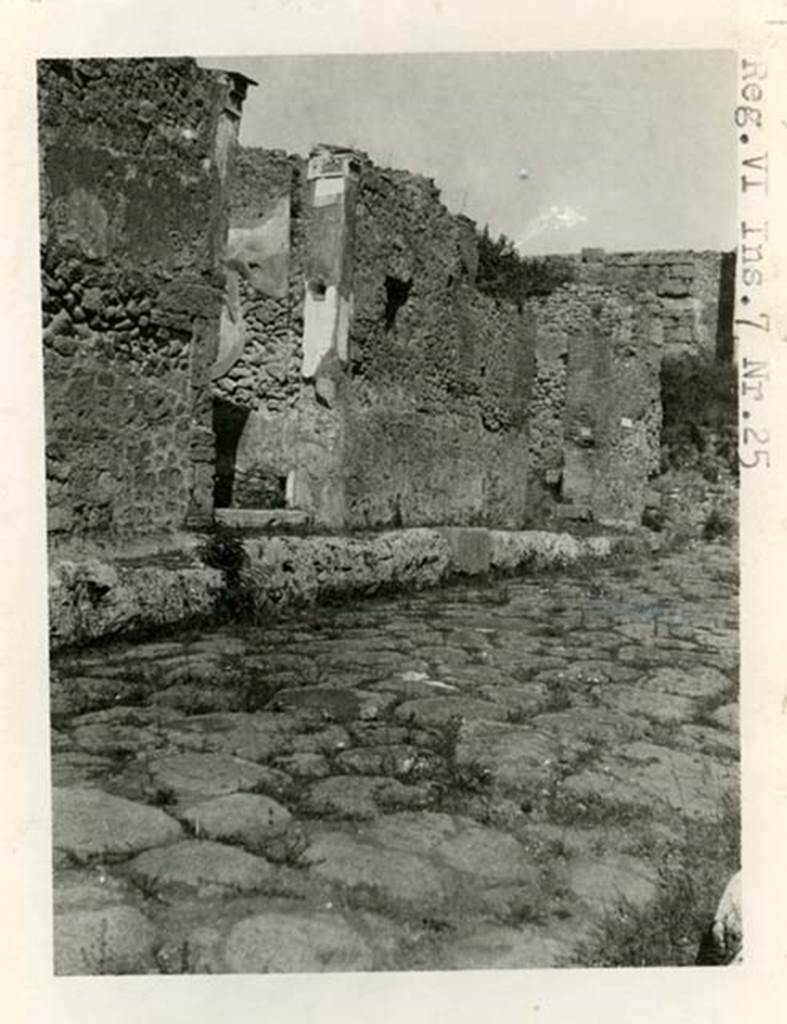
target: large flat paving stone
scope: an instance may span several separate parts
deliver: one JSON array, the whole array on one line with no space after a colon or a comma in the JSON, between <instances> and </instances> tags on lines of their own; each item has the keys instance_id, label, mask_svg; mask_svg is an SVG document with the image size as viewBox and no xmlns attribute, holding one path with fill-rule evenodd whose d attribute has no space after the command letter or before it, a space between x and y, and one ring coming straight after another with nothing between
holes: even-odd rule
<instances>
[{"instance_id":1,"label":"large flat paving stone","mask_svg":"<svg viewBox=\"0 0 787 1024\"><path fill-rule=\"evenodd\" d=\"M317 837L303 854L303 863L310 864L313 874L339 885L378 897L393 907L419 911L443 904L448 894L441 870L424 858L400 849L388 849L366 840L340 832L327 832Z\"/></svg>"},{"instance_id":2,"label":"large flat paving stone","mask_svg":"<svg viewBox=\"0 0 787 1024\"><path fill-rule=\"evenodd\" d=\"M323 913L268 913L249 917L239 922L231 931L226 942L225 955L228 971L235 973L269 973L332 972L369 970L373 965L373 953L366 940L338 915Z\"/></svg>"},{"instance_id":3,"label":"large flat paving stone","mask_svg":"<svg viewBox=\"0 0 787 1024\"><path fill-rule=\"evenodd\" d=\"M738 732L740 725L740 721L739 704L736 702L723 705L715 709L710 717L716 724L722 728Z\"/></svg>"},{"instance_id":4,"label":"large flat paving stone","mask_svg":"<svg viewBox=\"0 0 787 1024\"><path fill-rule=\"evenodd\" d=\"M85 788L100 785L100 780L110 774L115 767L115 763L109 758L87 753L81 751L69 749L53 752L51 762L52 782L54 787L61 788L68 788L78 786Z\"/></svg>"},{"instance_id":5,"label":"large flat paving stone","mask_svg":"<svg viewBox=\"0 0 787 1024\"><path fill-rule=\"evenodd\" d=\"M471 876L480 886L535 882L536 873L524 848L513 836L501 831L483 826L468 818L437 813L402 813L385 816L370 826L363 827L362 835L387 848L402 850L431 857L434 861Z\"/></svg>"},{"instance_id":6,"label":"large flat paving stone","mask_svg":"<svg viewBox=\"0 0 787 1024\"><path fill-rule=\"evenodd\" d=\"M182 805L237 792L248 791L271 784L271 769L253 762L226 754L186 752L151 759L145 767L153 785L172 794L174 799Z\"/></svg>"},{"instance_id":7,"label":"large flat paving stone","mask_svg":"<svg viewBox=\"0 0 787 1024\"><path fill-rule=\"evenodd\" d=\"M581 855L570 860L568 867L568 883L574 895L581 899L598 913L614 910L616 904L623 900L642 908L656 896L658 889L658 874L654 866L638 858L607 851L603 856Z\"/></svg>"},{"instance_id":8,"label":"large flat paving stone","mask_svg":"<svg viewBox=\"0 0 787 1024\"><path fill-rule=\"evenodd\" d=\"M690 669L683 669L668 667L662 668L647 676L643 684L647 689L660 694L672 694L691 698L712 699L717 698L729 691L731 684L729 678L717 669L703 664L698 664Z\"/></svg>"},{"instance_id":9,"label":"large flat paving stone","mask_svg":"<svg viewBox=\"0 0 787 1024\"><path fill-rule=\"evenodd\" d=\"M55 850L65 852L80 863L98 858L119 859L149 848L174 842L182 836L182 829L178 822L161 810L108 794L99 789L89 788L68 787L53 789L53 842Z\"/></svg>"},{"instance_id":10,"label":"large flat paving stone","mask_svg":"<svg viewBox=\"0 0 787 1024\"><path fill-rule=\"evenodd\" d=\"M484 924L470 934L448 943L439 950L436 963L431 967L445 970L520 969L552 968L558 966L570 955L572 946L570 942L551 936L540 929L528 927L515 928L490 924Z\"/></svg>"},{"instance_id":11,"label":"large flat paving stone","mask_svg":"<svg viewBox=\"0 0 787 1024\"><path fill-rule=\"evenodd\" d=\"M128 865L129 877L146 892L166 901L194 897L206 898L242 894L260 890L275 877L276 869L266 860L234 847L206 840L187 840L165 848L150 850L137 856Z\"/></svg>"},{"instance_id":12,"label":"large flat paving stone","mask_svg":"<svg viewBox=\"0 0 787 1024\"><path fill-rule=\"evenodd\" d=\"M546 712L533 718L529 724L537 730L557 735L565 742L576 740L587 742L616 743L625 740L641 738L647 729L640 719L614 708L594 707L580 707L551 712Z\"/></svg>"},{"instance_id":13,"label":"large flat paving stone","mask_svg":"<svg viewBox=\"0 0 787 1024\"><path fill-rule=\"evenodd\" d=\"M292 816L288 809L273 799L262 795L243 793L237 793L194 804L187 808L182 814L182 820L186 821L196 837L241 844L249 849L264 852L267 847L286 833L292 821Z\"/></svg>"},{"instance_id":14,"label":"large flat paving stone","mask_svg":"<svg viewBox=\"0 0 787 1024\"><path fill-rule=\"evenodd\" d=\"M383 776L342 775L329 777L314 784L308 792L301 805L306 812L313 815L333 816L353 820L367 820L375 817L384 810L406 807L426 807L434 800L433 788L427 784L406 785L394 779Z\"/></svg>"},{"instance_id":15,"label":"large flat paving stone","mask_svg":"<svg viewBox=\"0 0 787 1024\"><path fill-rule=\"evenodd\" d=\"M69 869L56 871L53 880L53 898L55 913L74 910L97 909L108 906L131 902L136 894L133 886L125 879L110 875L102 865L91 869Z\"/></svg>"},{"instance_id":16,"label":"large flat paving stone","mask_svg":"<svg viewBox=\"0 0 787 1024\"><path fill-rule=\"evenodd\" d=\"M687 697L664 692L652 691L646 683L638 686L619 686L606 690L601 696L602 703L609 707L631 716L640 716L651 721L667 725L674 725L691 720L697 710L697 702Z\"/></svg>"},{"instance_id":17,"label":"large flat paving stone","mask_svg":"<svg viewBox=\"0 0 787 1024\"><path fill-rule=\"evenodd\" d=\"M476 764L482 766L496 783L512 789L530 790L550 774L550 766L560 752L559 741L545 732L531 728L484 721L472 721L462 724L456 749L456 762L461 766Z\"/></svg>"},{"instance_id":18,"label":"large flat paving stone","mask_svg":"<svg viewBox=\"0 0 787 1024\"><path fill-rule=\"evenodd\" d=\"M204 715L191 715L187 721L189 731L204 739L211 751L261 763L290 751L291 739L297 727L295 721L287 715L264 712L247 713L243 712L218 712Z\"/></svg>"},{"instance_id":19,"label":"large flat paving stone","mask_svg":"<svg viewBox=\"0 0 787 1024\"><path fill-rule=\"evenodd\" d=\"M271 706L287 710L307 708L317 711L341 722L351 721L359 717L361 708L361 701L352 689L316 685L280 690L272 700Z\"/></svg>"},{"instance_id":20,"label":"large flat paving stone","mask_svg":"<svg viewBox=\"0 0 787 1024\"><path fill-rule=\"evenodd\" d=\"M156 930L150 921L138 910L130 906L116 905L100 909L68 911L54 915L54 969L56 975L116 975L148 972L153 968Z\"/></svg>"},{"instance_id":21,"label":"large flat paving stone","mask_svg":"<svg viewBox=\"0 0 787 1024\"><path fill-rule=\"evenodd\" d=\"M395 716L399 721L411 722L424 727L438 727L453 719L476 720L506 720L506 709L493 702L458 696L456 697L435 697L405 701L396 708Z\"/></svg>"},{"instance_id":22,"label":"large flat paving stone","mask_svg":"<svg viewBox=\"0 0 787 1024\"><path fill-rule=\"evenodd\" d=\"M676 750L641 741L621 746L616 758L602 758L594 768L567 777L562 784L563 790L579 798L598 798L608 803L651 811L659 804L664 808L704 820L718 819L723 799L738 790L738 771L733 765L720 762L706 755Z\"/></svg>"}]
</instances>

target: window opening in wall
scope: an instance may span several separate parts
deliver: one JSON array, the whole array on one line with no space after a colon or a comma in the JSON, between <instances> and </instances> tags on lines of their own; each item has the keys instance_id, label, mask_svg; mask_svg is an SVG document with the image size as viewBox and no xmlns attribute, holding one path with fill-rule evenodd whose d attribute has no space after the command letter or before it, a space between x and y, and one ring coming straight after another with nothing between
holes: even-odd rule
<instances>
[{"instance_id":1,"label":"window opening in wall","mask_svg":"<svg viewBox=\"0 0 787 1024\"><path fill-rule=\"evenodd\" d=\"M237 501L239 506L264 510L281 509L288 507L287 496L287 477L275 473L258 471L250 474L244 481L242 500Z\"/></svg>"},{"instance_id":2,"label":"window opening in wall","mask_svg":"<svg viewBox=\"0 0 787 1024\"><path fill-rule=\"evenodd\" d=\"M412 279L404 280L388 275L385 280L386 296L385 319L385 329L387 333L393 329L398 312L408 299L413 284Z\"/></svg>"},{"instance_id":3,"label":"window opening in wall","mask_svg":"<svg viewBox=\"0 0 787 1024\"><path fill-rule=\"evenodd\" d=\"M324 301L327 293L327 288L324 281L318 279L309 282L308 288L311 295L317 301Z\"/></svg>"},{"instance_id":4,"label":"window opening in wall","mask_svg":"<svg viewBox=\"0 0 787 1024\"><path fill-rule=\"evenodd\" d=\"M213 399L213 427L215 442L214 508L228 508L232 506L236 463L237 447L250 410L220 399Z\"/></svg>"}]
</instances>

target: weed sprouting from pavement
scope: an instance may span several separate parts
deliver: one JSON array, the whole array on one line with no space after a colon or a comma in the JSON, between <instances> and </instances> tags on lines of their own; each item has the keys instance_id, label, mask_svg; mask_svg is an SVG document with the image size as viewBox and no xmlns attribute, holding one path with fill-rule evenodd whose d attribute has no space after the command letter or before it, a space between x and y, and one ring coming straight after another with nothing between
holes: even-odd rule
<instances>
[{"instance_id":1,"label":"weed sprouting from pavement","mask_svg":"<svg viewBox=\"0 0 787 1024\"><path fill-rule=\"evenodd\" d=\"M579 945L566 965L593 967L646 966L683 966L695 964L698 938L708 925L728 878L740 867L740 815L736 804L729 798L722 798L717 818L707 822L684 818L683 836L662 848L658 869L658 888L655 897L644 906L639 906L622 897L600 920L592 937Z\"/></svg>"}]
</instances>

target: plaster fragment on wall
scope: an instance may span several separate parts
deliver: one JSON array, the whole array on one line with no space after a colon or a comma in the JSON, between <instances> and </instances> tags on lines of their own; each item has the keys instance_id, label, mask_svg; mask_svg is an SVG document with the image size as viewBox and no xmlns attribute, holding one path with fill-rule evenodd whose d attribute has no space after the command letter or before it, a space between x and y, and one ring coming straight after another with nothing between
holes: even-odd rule
<instances>
[{"instance_id":1,"label":"plaster fragment on wall","mask_svg":"<svg viewBox=\"0 0 787 1024\"><path fill-rule=\"evenodd\" d=\"M339 299L338 317L336 331L336 348L339 359L346 364L348 358L348 339L350 322L352 318L353 308L353 299L351 295L348 299L341 297Z\"/></svg>"},{"instance_id":2,"label":"plaster fragment on wall","mask_svg":"<svg viewBox=\"0 0 787 1024\"><path fill-rule=\"evenodd\" d=\"M334 177L332 178L319 178L315 180L314 201L314 207L330 205L338 201L343 194L345 189L345 179L342 177Z\"/></svg>"},{"instance_id":3,"label":"plaster fragment on wall","mask_svg":"<svg viewBox=\"0 0 787 1024\"><path fill-rule=\"evenodd\" d=\"M68 224L62 235L63 239L76 241L85 256L92 259L105 258L108 250L107 241L107 230L109 218L106 209L96 195L80 187L71 190L68 196Z\"/></svg>"},{"instance_id":4,"label":"plaster fragment on wall","mask_svg":"<svg viewBox=\"0 0 787 1024\"><path fill-rule=\"evenodd\" d=\"M218 354L210 372L211 380L217 380L224 376L237 361L243 350L245 336L240 308L237 272L229 271L220 318Z\"/></svg>"},{"instance_id":5,"label":"plaster fragment on wall","mask_svg":"<svg viewBox=\"0 0 787 1024\"><path fill-rule=\"evenodd\" d=\"M232 227L229 232L227 255L228 264L242 272L256 291L274 298L283 298L287 296L289 280L290 212L290 198L288 194L280 197L263 219L251 225Z\"/></svg>"},{"instance_id":6,"label":"plaster fragment on wall","mask_svg":"<svg viewBox=\"0 0 787 1024\"><path fill-rule=\"evenodd\" d=\"M238 118L223 111L219 117L216 129L214 159L221 183L226 180L232 148L237 139L239 124Z\"/></svg>"},{"instance_id":7,"label":"plaster fragment on wall","mask_svg":"<svg viewBox=\"0 0 787 1024\"><path fill-rule=\"evenodd\" d=\"M304 306L303 355L301 369L302 377L313 378L322 359L333 348L336 330L339 299L337 288L330 284L319 297L307 287Z\"/></svg>"}]
</instances>

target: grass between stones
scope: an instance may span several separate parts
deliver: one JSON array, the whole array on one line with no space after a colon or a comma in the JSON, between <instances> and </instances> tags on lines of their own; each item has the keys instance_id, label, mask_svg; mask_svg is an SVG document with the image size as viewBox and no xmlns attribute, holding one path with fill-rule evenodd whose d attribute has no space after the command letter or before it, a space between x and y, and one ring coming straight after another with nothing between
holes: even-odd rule
<instances>
[{"instance_id":1,"label":"grass between stones","mask_svg":"<svg viewBox=\"0 0 787 1024\"><path fill-rule=\"evenodd\" d=\"M689 966L695 963L698 938L708 926L726 883L740 865L740 813L733 799L723 799L716 821L704 822L683 818L683 834L658 851L658 893L652 901L640 908L625 898L619 899L597 924L591 937L580 943L564 966L604 967Z\"/></svg>"}]
</instances>

